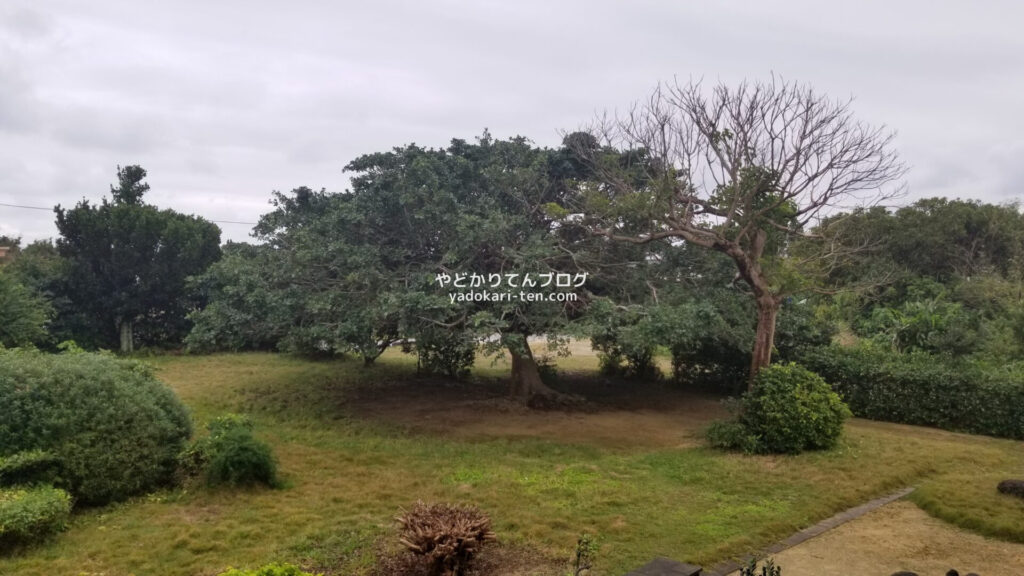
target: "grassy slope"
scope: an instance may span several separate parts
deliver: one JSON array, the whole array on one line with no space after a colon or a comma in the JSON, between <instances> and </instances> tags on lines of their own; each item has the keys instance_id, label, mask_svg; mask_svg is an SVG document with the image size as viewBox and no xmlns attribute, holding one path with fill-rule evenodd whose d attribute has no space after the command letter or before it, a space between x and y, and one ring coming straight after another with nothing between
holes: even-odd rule
<instances>
[{"instance_id":1,"label":"grassy slope","mask_svg":"<svg viewBox=\"0 0 1024 576\"><path fill-rule=\"evenodd\" d=\"M408 359L391 354L369 373L356 362L312 363L275 355L248 354L156 359L160 377L173 386L201 422L228 410L253 414L259 434L273 445L289 487L283 490L232 491L174 490L75 515L71 529L50 543L0 560L0 574L209 575L229 565L250 566L273 560L310 561L339 567L339 573L360 573L372 559L374 541L391 530L394 512L416 499L473 502L493 516L497 533L506 543L530 545L555 558L565 558L580 531L599 535L599 574L620 574L658 554L705 564L764 545L839 510L911 483L922 486L913 499L932 513L991 534L1024 541L1024 504L995 493L994 480L1024 473L1024 452L1021 443L862 421L852 422L839 450L789 457L742 457L701 449L623 449L594 445L571 445L533 439L468 441L415 435L349 418L344 405L345 392L359 379L401 378L413 369ZM480 372L496 370L482 363Z\"/></svg>"}]
</instances>

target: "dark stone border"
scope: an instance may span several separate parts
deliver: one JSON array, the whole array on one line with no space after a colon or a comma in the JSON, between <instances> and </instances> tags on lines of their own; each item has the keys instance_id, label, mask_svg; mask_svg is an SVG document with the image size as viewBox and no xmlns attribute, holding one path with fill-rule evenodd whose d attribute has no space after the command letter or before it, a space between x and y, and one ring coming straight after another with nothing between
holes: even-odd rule
<instances>
[{"instance_id":1,"label":"dark stone border","mask_svg":"<svg viewBox=\"0 0 1024 576\"><path fill-rule=\"evenodd\" d=\"M761 558L773 555L804 542L838 526L864 515L869 512L903 498L914 491L914 487L908 487L888 495L867 502L861 505L848 509L794 534L788 538L776 543L757 554L752 558ZM720 563L708 569L704 574L708 576L724 576L736 571L745 566L751 557L744 558L742 563L731 560Z\"/></svg>"}]
</instances>

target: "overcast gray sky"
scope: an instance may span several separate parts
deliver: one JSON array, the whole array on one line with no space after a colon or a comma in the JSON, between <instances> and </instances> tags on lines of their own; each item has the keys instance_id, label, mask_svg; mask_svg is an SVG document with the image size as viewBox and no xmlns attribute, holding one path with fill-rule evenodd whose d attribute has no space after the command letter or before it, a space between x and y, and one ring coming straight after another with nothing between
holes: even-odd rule
<instances>
[{"instance_id":1,"label":"overcast gray sky","mask_svg":"<svg viewBox=\"0 0 1024 576\"><path fill-rule=\"evenodd\" d=\"M854 111L860 118L898 130L897 146L909 164L909 198L940 195L1004 202L1019 199L1024 191L1024 34L1024 3L1018 1L870 1L835 3L816 1L662 1L313 2L89 0L1 0L0 5L0 203L51 206L107 194L118 164L142 164L149 172L150 202L212 219L253 221L266 210L270 192L305 185L339 191L348 185L342 167L355 156L408 143L442 147L453 137L470 139L488 127L498 138L521 134L542 145L557 145L560 131L577 127L598 110L620 108L647 94L657 82L675 76L727 82L768 77L773 71L837 97L855 96ZM56 236L52 212L0 207L0 234L22 235L26 240ZM250 227L224 224L224 239L246 240Z\"/></svg>"}]
</instances>

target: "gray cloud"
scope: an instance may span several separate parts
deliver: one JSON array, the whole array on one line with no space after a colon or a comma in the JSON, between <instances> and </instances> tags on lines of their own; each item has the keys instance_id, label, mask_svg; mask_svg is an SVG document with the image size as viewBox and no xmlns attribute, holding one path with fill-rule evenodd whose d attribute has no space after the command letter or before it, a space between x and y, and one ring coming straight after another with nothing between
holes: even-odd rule
<instances>
[{"instance_id":1,"label":"gray cloud","mask_svg":"<svg viewBox=\"0 0 1024 576\"><path fill-rule=\"evenodd\" d=\"M1024 40L1016 32L1024 7L1011 0L980 3L873 0L842 4L804 1L640 2L375 1L332 3L302 0L287 4L253 1L143 3L120 0L10 0L0 7L0 202L47 206L103 196L118 164L139 163L149 169L153 203L216 219L253 221L266 209L270 191L305 185L342 191L348 183L342 167L355 156L407 143L442 146L452 137L471 138L487 127L498 136L525 135L544 145L556 145L561 131L581 125L597 110L620 108L645 95L657 81L676 77L732 82L776 73L808 83L837 98L856 96L854 109L864 120L897 128L899 148L913 168L907 179L911 197L942 194L1003 202L1020 198L1024 124L1017 100L1024 89ZM23 234L28 240L55 235L51 213L0 207L0 233ZM223 225L225 238L246 239L245 226Z\"/></svg>"}]
</instances>

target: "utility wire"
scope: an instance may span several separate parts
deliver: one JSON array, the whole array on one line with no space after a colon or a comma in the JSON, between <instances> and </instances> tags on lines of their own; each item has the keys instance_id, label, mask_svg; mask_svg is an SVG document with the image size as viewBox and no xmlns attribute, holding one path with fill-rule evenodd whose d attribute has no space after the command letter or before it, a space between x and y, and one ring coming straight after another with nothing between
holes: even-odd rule
<instances>
[{"instance_id":1,"label":"utility wire","mask_svg":"<svg viewBox=\"0 0 1024 576\"><path fill-rule=\"evenodd\" d=\"M0 203L0 206L14 208L38 210L52 211L53 207L44 207L21 205L4 203ZM230 221L222 220L209 220L210 222L227 224L250 225L255 226L257 223L252 222Z\"/></svg>"},{"instance_id":2,"label":"utility wire","mask_svg":"<svg viewBox=\"0 0 1024 576\"><path fill-rule=\"evenodd\" d=\"M54 209L52 208L39 207L31 206L17 205L13 204L0 203L0 206L28 209L42 210L51 211Z\"/></svg>"}]
</instances>

